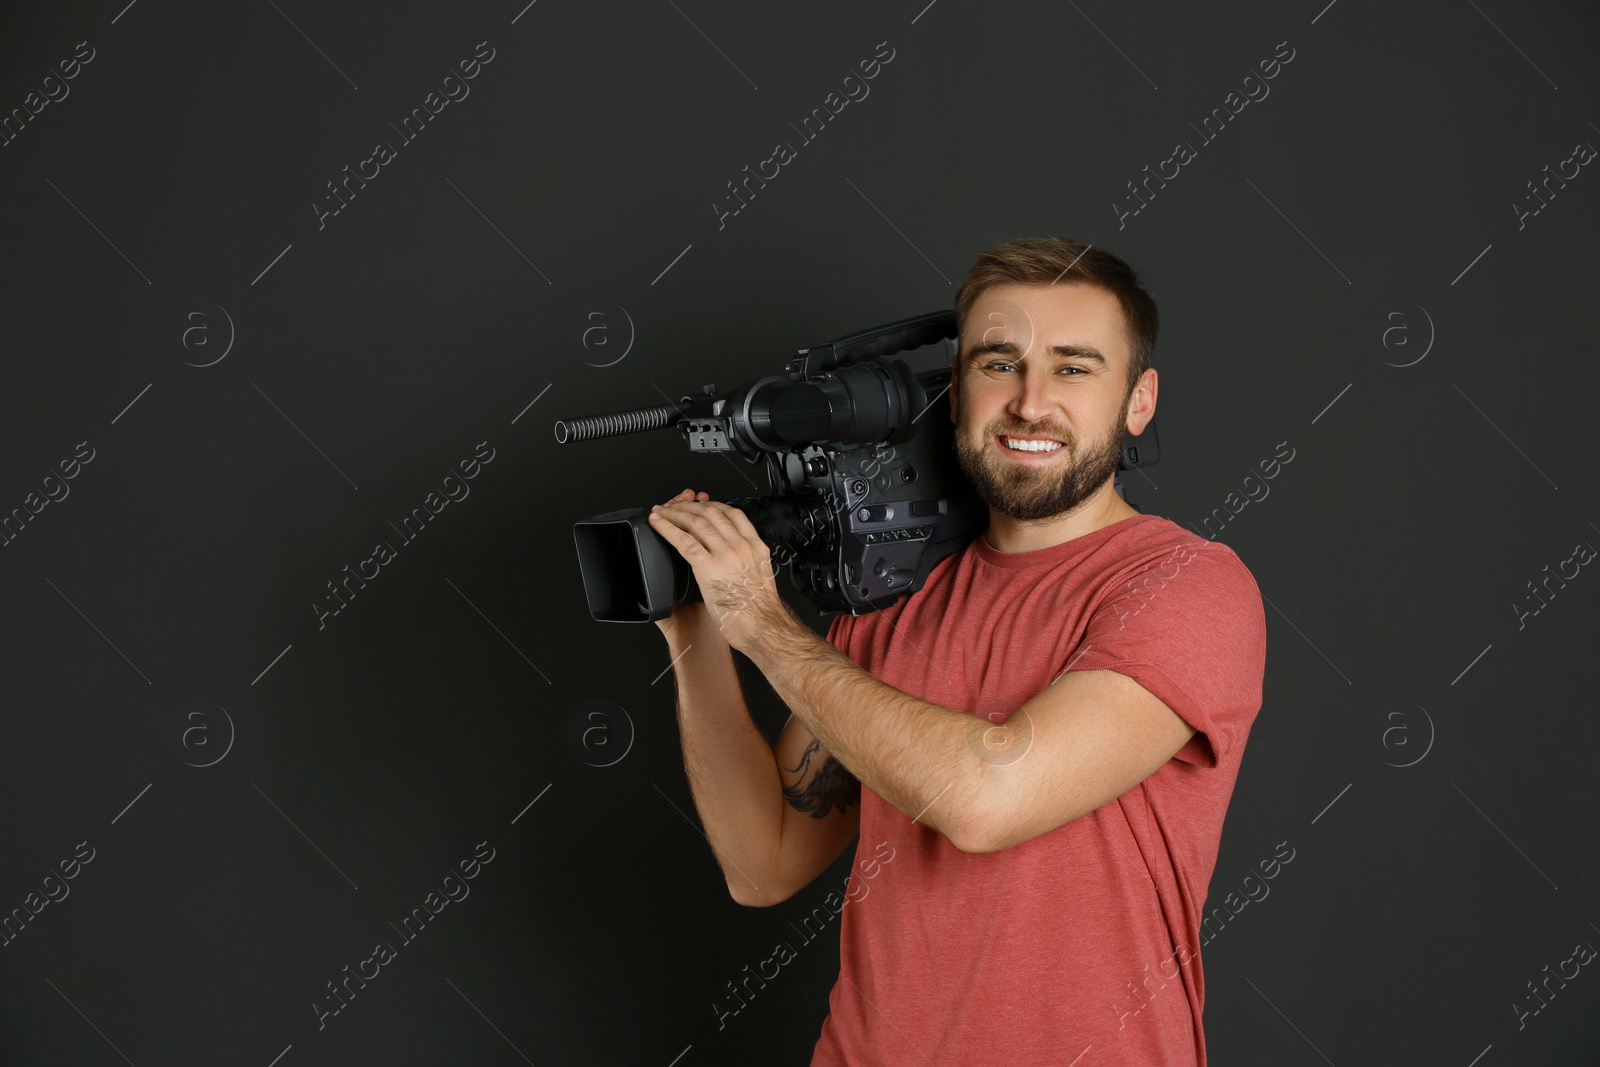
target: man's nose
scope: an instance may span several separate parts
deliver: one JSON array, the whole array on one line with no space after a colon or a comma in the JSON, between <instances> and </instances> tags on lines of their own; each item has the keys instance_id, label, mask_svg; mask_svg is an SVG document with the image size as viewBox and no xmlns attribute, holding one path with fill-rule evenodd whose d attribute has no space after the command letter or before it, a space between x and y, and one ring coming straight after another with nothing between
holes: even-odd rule
<instances>
[{"instance_id":1,"label":"man's nose","mask_svg":"<svg viewBox=\"0 0 1600 1067\"><path fill-rule=\"evenodd\" d=\"M1038 368L1024 368L1016 376L1013 395L1008 408L1020 420L1031 423L1046 420L1051 413L1053 406L1049 391L1049 384L1045 374Z\"/></svg>"}]
</instances>

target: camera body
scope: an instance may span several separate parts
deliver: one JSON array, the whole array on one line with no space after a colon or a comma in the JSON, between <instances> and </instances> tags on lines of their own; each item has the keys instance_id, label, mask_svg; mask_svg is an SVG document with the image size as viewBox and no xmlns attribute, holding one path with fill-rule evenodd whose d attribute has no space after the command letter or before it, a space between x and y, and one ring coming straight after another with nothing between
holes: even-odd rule
<instances>
[{"instance_id":1,"label":"camera body","mask_svg":"<svg viewBox=\"0 0 1600 1067\"><path fill-rule=\"evenodd\" d=\"M963 548L986 527L989 515L958 464L947 399L948 367L914 378L901 360L890 365L920 386L919 409L892 440L846 445L813 442L765 456L774 496L728 500L746 513L771 550L774 565L787 568L793 586L825 614L845 612L857 615L887 607L900 597L921 587L935 563ZM684 432L692 450L698 451L697 431L691 419Z\"/></svg>"}]
</instances>

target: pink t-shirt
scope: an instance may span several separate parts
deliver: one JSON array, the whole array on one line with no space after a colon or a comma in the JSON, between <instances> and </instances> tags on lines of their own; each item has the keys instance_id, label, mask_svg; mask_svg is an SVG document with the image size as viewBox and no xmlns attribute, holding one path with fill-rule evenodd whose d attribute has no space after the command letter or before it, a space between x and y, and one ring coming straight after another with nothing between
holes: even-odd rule
<instances>
[{"instance_id":1,"label":"pink t-shirt","mask_svg":"<svg viewBox=\"0 0 1600 1067\"><path fill-rule=\"evenodd\" d=\"M1205 1067L1199 923L1247 736L1262 701L1266 621L1255 580L1233 550L1158 516L1140 514L1061 544L1031 552L1001 553L983 537L935 567L922 590L877 613L834 618L827 640L880 680L920 699L1002 721L1066 670L1111 669L1134 679L1199 731L1184 748L1137 787L1084 816L1009 849L987 854L966 853L863 786L857 864L841 919L841 971L812 1061L813 1067L1033 1067Z\"/></svg>"}]
</instances>

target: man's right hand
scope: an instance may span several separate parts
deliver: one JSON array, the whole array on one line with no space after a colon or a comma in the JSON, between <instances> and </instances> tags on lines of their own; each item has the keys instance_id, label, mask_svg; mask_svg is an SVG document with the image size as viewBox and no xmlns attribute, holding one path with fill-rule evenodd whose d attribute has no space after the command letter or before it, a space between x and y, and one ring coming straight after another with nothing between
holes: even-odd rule
<instances>
[{"instance_id":1,"label":"man's right hand","mask_svg":"<svg viewBox=\"0 0 1600 1067\"><path fill-rule=\"evenodd\" d=\"M690 601L674 605L671 615L654 621L671 645L681 649L697 642L708 641L725 642L719 626L710 614L703 600L698 597ZM676 501L692 501L705 502L711 500L710 493L685 489L665 503Z\"/></svg>"}]
</instances>

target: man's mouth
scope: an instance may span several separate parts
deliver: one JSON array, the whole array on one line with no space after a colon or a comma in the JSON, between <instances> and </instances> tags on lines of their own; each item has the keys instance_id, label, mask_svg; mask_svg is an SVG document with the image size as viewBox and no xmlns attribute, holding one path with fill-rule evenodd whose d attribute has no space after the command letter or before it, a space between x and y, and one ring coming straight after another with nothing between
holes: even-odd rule
<instances>
[{"instance_id":1,"label":"man's mouth","mask_svg":"<svg viewBox=\"0 0 1600 1067\"><path fill-rule=\"evenodd\" d=\"M1025 435L1017 436L1001 434L995 437L1000 446L1008 451L1030 453L1050 453L1062 450L1064 446L1062 442L1056 439Z\"/></svg>"}]
</instances>

